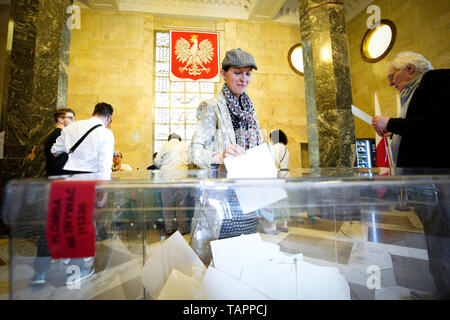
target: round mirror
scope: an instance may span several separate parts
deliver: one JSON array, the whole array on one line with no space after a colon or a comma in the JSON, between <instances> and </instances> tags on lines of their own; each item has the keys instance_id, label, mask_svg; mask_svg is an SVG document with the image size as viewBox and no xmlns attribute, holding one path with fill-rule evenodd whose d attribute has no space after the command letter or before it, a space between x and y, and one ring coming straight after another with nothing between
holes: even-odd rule
<instances>
[{"instance_id":1,"label":"round mirror","mask_svg":"<svg viewBox=\"0 0 450 320\"><path fill-rule=\"evenodd\" d=\"M300 42L292 47L291 47L288 53L288 60L289 64L293 71L300 75L304 76L303 57L302 46Z\"/></svg>"},{"instance_id":2,"label":"round mirror","mask_svg":"<svg viewBox=\"0 0 450 320\"><path fill-rule=\"evenodd\" d=\"M395 26L392 21L383 19L379 24L369 29L364 36L361 45L361 55L364 60L371 63L379 61L385 57L389 52L393 46L395 40L396 34L396 30Z\"/></svg>"}]
</instances>

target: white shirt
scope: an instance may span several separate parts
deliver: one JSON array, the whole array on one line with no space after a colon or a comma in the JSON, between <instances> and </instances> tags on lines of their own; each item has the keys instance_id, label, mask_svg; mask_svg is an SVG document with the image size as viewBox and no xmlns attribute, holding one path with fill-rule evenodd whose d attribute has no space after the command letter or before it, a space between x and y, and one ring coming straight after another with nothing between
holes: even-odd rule
<instances>
[{"instance_id":1,"label":"white shirt","mask_svg":"<svg viewBox=\"0 0 450 320\"><path fill-rule=\"evenodd\" d=\"M64 170L90 172L97 173L95 172L109 173L112 171L111 164L113 160L114 148L114 136L111 130L106 128L102 120L96 117L90 119L77 121L64 128L51 149L51 152L59 154L63 152L68 153L70 148L91 128L98 124L102 125L92 131L78 147L74 152L69 154L68 160L64 167Z\"/></svg>"},{"instance_id":2,"label":"white shirt","mask_svg":"<svg viewBox=\"0 0 450 320\"><path fill-rule=\"evenodd\" d=\"M157 167L162 170L187 170L189 161L188 146L186 143L180 142L176 137L164 144L158 152L154 162Z\"/></svg>"},{"instance_id":3,"label":"white shirt","mask_svg":"<svg viewBox=\"0 0 450 320\"><path fill-rule=\"evenodd\" d=\"M276 143L274 146L274 150L276 166L281 169L286 169L288 168L289 160L289 152L286 146L282 143Z\"/></svg>"}]
</instances>

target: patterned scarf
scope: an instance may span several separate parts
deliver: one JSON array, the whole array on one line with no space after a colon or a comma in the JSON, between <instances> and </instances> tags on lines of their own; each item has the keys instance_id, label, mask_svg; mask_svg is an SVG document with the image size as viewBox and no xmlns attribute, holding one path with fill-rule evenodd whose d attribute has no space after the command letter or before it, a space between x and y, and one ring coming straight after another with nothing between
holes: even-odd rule
<instances>
[{"instance_id":1,"label":"patterned scarf","mask_svg":"<svg viewBox=\"0 0 450 320\"><path fill-rule=\"evenodd\" d=\"M230 112L232 122L235 133L237 144L244 148L246 150L261 144L261 138L259 132L259 128L253 104L248 95L244 92L240 97L240 99L236 98L232 92L229 89L225 83L222 90L228 108Z\"/></svg>"},{"instance_id":2,"label":"patterned scarf","mask_svg":"<svg viewBox=\"0 0 450 320\"><path fill-rule=\"evenodd\" d=\"M407 113L410 102L415 91L418 87L424 74L424 73L411 80L407 83L404 86L400 96L401 98L401 109L398 117L403 119L406 118L406 113ZM397 166L397 160L399 149L400 144L402 137L401 135L393 134L393 137L391 141L392 161L393 159L394 166Z\"/></svg>"}]
</instances>

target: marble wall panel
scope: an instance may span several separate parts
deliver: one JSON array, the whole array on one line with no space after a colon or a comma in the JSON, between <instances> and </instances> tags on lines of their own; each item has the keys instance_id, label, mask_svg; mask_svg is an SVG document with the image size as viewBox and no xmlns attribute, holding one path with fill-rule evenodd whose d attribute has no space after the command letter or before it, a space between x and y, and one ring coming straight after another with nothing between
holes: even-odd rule
<instances>
[{"instance_id":1,"label":"marble wall panel","mask_svg":"<svg viewBox=\"0 0 450 320\"><path fill-rule=\"evenodd\" d=\"M302 37L305 72L306 102L308 114L308 141L310 165L316 167L352 167L351 162L355 139L353 117L351 113L351 105L352 99L347 40L343 6L335 3L325 4L316 1L304 0L300 2L300 26Z\"/></svg>"},{"instance_id":2,"label":"marble wall panel","mask_svg":"<svg viewBox=\"0 0 450 320\"><path fill-rule=\"evenodd\" d=\"M12 2L11 11L11 16L14 22L14 35L12 41L12 48L9 66L8 99L3 113L5 136L5 159L3 160L2 175L5 181L13 177L31 177L44 175L44 156L42 148L44 140L54 126L52 114L57 107L58 96L64 102L64 77L60 78L60 68L61 52L65 53L67 59L68 45L61 49L61 41L70 41L68 36L62 37L62 30L67 18L66 13L66 7L72 2L68 0L37 0L31 1L17 0Z\"/></svg>"}]
</instances>

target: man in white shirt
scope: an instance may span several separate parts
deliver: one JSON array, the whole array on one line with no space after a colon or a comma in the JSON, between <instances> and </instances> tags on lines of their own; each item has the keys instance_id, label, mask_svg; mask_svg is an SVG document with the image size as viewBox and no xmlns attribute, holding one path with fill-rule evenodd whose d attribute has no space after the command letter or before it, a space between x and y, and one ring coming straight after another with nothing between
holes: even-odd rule
<instances>
[{"instance_id":1,"label":"man in white shirt","mask_svg":"<svg viewBox=\"0 0 450 320\"><path fill-rule=\"evenodd\" d=\"M165 190L161 190L161 198L163 205L163 215L166 235L170 235L178 230L183 234L189 232L188 228L186 207L189 194L189 191L182 188L169 188ZM185 143L181 142L181 137L173 132L168 138L168 142L160 148L154 161L156 167L161 170L159 177L164 178L169 178L173 176L179 177L180 170L187 170L189 162L188 145Z\"/></svg>"},{"instance_id":2,"label":"man in white shirt","mask_svg":"<svg viewBox=\"0 0 450 320\"><path fill-rule=\"evenodd\" d=\"M70 153L67 161L64 167L64 174L91 173L108 173L112 172L111 165L113 159L114 149L114 136L111 130L106 128L112 121L113 107L109 104L103 102L96 105L92 116L90 119L78 121L67 127L62 130L61 134L51 148L51 152L55 156L64 152L68 153L77 141L90 129L96 125L100 124L101 126L93 130L78 147L73 153Z\"/></svg>"}]
</instances>

